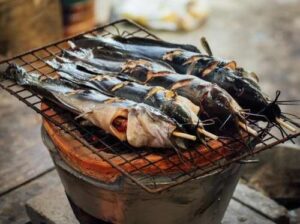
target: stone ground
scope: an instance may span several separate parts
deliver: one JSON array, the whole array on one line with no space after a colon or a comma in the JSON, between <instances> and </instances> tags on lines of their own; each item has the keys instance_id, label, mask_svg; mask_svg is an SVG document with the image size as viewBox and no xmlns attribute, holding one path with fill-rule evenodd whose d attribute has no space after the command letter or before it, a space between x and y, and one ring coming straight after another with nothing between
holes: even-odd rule
<instances>
[{"instance_id":1,"label":"stone ground","mask_svg":"<svg viewBox=\"0 0 300 224\"><path fill-rule=\"evenodd\" d=\"M214 54L223 58L234 59L242 66L257 73L260 77L261 85L264 91L273 97L276 90L282 90L281 99L299 99L300 69L300 0L268 0L260 1L246 0L242 1L236 0L211 0L211 13L206 23L195 31L183 33L171 33L157 31L153 32L164 39L176 42L186 42L199 45L200 36L206 36L211 45ZM58 179L53 169L53 165L47 152L40 139L40 118L32 111L4 92L0 90L0 192L0 223L25 223L29 220L25 213L24 203L33 196L39 194L47 188L57 185ZM299 107L290 106L283 109L300 116ZM300 144L299 137L296 143Z\"/></svg>"}]
</instances>

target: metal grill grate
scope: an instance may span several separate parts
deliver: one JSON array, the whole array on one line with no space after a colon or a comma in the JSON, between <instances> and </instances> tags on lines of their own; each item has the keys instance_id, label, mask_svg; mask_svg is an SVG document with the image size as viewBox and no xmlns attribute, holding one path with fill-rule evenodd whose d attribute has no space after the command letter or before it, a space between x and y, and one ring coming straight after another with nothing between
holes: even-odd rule
<instances>
[{"instance_id":1,"label":"metal grill grate","mask_svg":"<svg viewBox=\"0 0 300 224\"><path fill-rule=\"evenodd\" d=\"M300 135L300 133L292 134L282 137L278 137L270 132L273 126L272 124L268 124L263 127L261 124L250 121L252 127L258 131L259 136L255 138L246 135L244 141L237 139L220 138L217 143L212 147L210 143L198 150L186 151L182 153L182 158L178 159L178 154L171 150L165 150L162 152L156 149L136 149L116 139L97 128L91 128L81 125L80 120L74 119L74 115L62 109L53 106L48 101L46 107L41 109L42 97L37 94L31 89L22 87L9 80L0 80L0 86L14 96L41 115L46 119L81 143L95 154L108 163L122 174L147 191L153 193L162 191L197 177L203 176L223 169L227 166L235 162L241 162L247 157L296 137ZM50 76L56 76L56 71L47 65L46 61L61 53L63 49L69 48L68 41L76 39L87 33L100 34L103 36L109 36L118 34L126 37L133 36L158 38L140 26L127 20L120 20L105 26L97 28L79 35L51 44L4 61L0 63L0 68L4 69L10 64L15 63L24 68L28 72L34 72ZM156 177L164 176L170 184L166 185L158 185ZM157 155L157 160L151 160L148 159L148 155ZM142 166L137 165L136 161L143 161ZM168 164L162 170L161 163ZM146 172L150 167L152 172ZM116 163L116 159L123 162ZM131 169L124 169L130 165ZM247 148L245 142L249 142ZM57 119L59 117L64 119Z\"/></svg>"}]
</instances>

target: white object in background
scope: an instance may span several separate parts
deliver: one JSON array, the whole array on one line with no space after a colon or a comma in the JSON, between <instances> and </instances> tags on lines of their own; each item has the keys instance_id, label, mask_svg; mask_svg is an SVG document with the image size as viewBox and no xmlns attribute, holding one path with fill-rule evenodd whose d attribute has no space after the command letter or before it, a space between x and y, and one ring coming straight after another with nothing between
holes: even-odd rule
<instances>
[{"instance_id":1,"label":"white object in background","mask_svg":"<svg viewBox=\"0 0 300 224\"><path fill-rule=\"evenodd\" d=\"M118 17L131 19L143 25L154 29L173 30L191 30L197 27L207 17L208 11L208 7L207 0L153 0L149 1L137 0L114 0L114 12Z\"/></svg>"},{"instance_id":2,"label":"white object in background","mask_svg":"<svg viewBox=\"0 0 300 224\"><path fill-rule=\"evenodd\" d=\"M106 24L110 22L111 10L112 4L112 0L95 0L95 14L96 24Z\"/></svg>"}]
</instances>

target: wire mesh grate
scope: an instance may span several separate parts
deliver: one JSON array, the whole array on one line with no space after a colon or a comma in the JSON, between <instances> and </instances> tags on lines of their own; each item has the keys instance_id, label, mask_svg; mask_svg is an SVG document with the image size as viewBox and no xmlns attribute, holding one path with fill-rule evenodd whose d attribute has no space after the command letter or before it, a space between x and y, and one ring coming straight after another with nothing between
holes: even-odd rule
<instances>
[{"instance_id":1,"label":"wire mesh grate","mask_svg":"<svg viewBox=\"0 0 300 224\"><path fill-rule=\"evenodd\" d=\"M60 130L71 136L81 144L86 147L115 169L148 192L154 193L163 191L192 179L222 170L233 163L241 161L247 157L296 137L300 135L300 133L290 134L282 137L278 137L271 132L273 125L269 124L262 125L256 122L250 121L252 127L258 131L259 137L245 136L244 140L236 139L221 138L213 145L208 142L207 146L202 145L199 149L191 150L187 150L182 153L180 159L178 154L172 150L161 150L147 148L139 149L134 148L127 144L118 140L112 136L107 134L101 129L84 125L84 120L79 119L75 119L75 115L56 106L51 102L45 100L32 89L28 87L23 87L18 85L12 81L4 79L0 81L0 86L14 96L41 115L53 124ZM9 64L16 64L22 67L28 72L33 72L49 76L57 76L56 71L47 65L46 61L51 59L66 49L70 48L68 41L80 38L87 33L105 36L120 35L127 37L134 36L153 38L158 38L142 27L134 23L127 20L120 20L105 26L100 27L73 37L59 41L6 60L0 63L0 71L5 69ZM162 185L158 183L156 178L162 176L170 183L167 185ZM155 154L155 159L149 157Z\"/></svg>"}]
</instances>

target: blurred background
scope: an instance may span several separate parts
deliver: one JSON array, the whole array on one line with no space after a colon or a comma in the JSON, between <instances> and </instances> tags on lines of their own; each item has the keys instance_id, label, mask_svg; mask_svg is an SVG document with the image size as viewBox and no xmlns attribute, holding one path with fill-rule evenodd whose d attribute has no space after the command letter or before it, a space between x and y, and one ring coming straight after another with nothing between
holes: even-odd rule
<instances>
[{"instance_id":1,"label":"blurred background","mask_svg":"<svg viewBox=\"0 0 300 224\"><path fill-rule=\"evenodd\" d=\"M274 99L276 90L281 90L280 100L300 100L300 0L200 0L153 0L149 1L133 0L0 0L0 60L52 42L62 38L86 31L98 25L102 25L121 18L129 18L139 23L164 40L173 42L193 44L200 48L200 37L205 36L210 44L214 56L227 59L233 59L241 66L248 70L253 71L259 76L262 90ZM15 189L53 170L53 165L48 154L40 139L40 117L3 91L0 91L0 114L1 118L0 131L0 197L4 197ZM246 166L243 176L245 182L292 210L300 206L300 157L299 144L299 137L294 146L288 143L260 155L261 163ZM285 106L282 110L300 116L299 106ZM35 194L47 187L40 183L36 185ZM9 208L6 212L0 209L0 218L3 212L9 217ZM53 177L52 184L59 180ZM5 201L0 199L0 208ZM15 199L15 207L19 202Z\"/></svg>"},{"instance_id":2,"label":"blurred background","mask_svg":"<svg viewBox=\"0 0 300 224\"><path fill-rule=\"evenodd\" d=\"M215 56L223 58L236 60L239 65L258 74L265 91L270 97L274 96L276 88L289 91L282 91L281 99L297 99L298 89L300 81L298 74L299 68L299 36L300 20L299 16L300 0L275 0L255 1L247 0L242 3L237 0L178 0L175 5L173 0L152 0L152 2L136 0L0 0L0 60L43 45L64 37L71 36L88 30L95 26L104 24L122 18L129 18L145 26L161 38L170 41L184 43L190 43L200 47L200 37L205 36L210 44Z\"/></svg>"}]
</instances>

